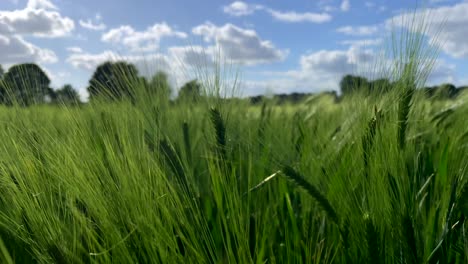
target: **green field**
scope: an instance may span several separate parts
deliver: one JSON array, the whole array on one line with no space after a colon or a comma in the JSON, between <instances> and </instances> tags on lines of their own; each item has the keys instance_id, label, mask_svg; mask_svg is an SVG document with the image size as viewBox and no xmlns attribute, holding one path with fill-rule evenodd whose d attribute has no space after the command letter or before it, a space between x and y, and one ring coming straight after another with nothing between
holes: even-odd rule
<instances>
[{"instance_id":1,"label":"green field","mask_svg":"<svg viewBox=\"0 0 468 264\"><path fill-rule=\"evenodd\" d=\"M2 108L0 112L0 162L0 230L2 263L354 263L466 263L468 254L468 244L465 230L468 211L467 159L468 155L468 93L463 93L454 100L430 100L415 92L410 108L403 145L399 145L399 92L391 92L384 96L367 97L356 95L336 103L328 96L317 96L302 103L278 106L269 101L254 107L245 100L206 99L196 104L185 103L163 104L98 103L77 107L42 106ZM256 188L252 188L271 175L275 175Z\"/></svg>"},{"instance_id":2,"label":"green field","mask_svg":"<svg viewBox=\"0 0 468 264\"><path fill-rule=\"evenodd\" d=\"M468 88L450 99L439 96L428 96L423 88L438 52L424 49L422 34L412 33L395 38L394 62L383 75L392 79L390 87L374 87L372 92L364 92L358 84L338 100L330 93L311 95L298 102L277 103L274 99L265 98L253 105L248 99L224 98L218 94L231 88L218 69L199 78L205 92L192 98L190 92L184 100L168 100L168 89L149 94L140 77L135 83L125 73L112 75L112 84L122 90L112 90L95 86L93 98L86 104L45 103L44 88L33 90L23 83L32 83L9 70L2 90L0 114L0 263L468 263ZM101 100L106 92L115 96L119 100ZM17 97L10 100L7 92Z\"/></svg>"}]
</instances>

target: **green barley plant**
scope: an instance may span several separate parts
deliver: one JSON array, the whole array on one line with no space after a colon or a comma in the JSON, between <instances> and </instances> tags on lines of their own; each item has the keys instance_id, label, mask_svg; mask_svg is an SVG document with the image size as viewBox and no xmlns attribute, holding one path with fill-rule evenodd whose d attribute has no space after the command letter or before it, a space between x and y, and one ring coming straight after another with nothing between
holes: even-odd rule
<instances>
[{"instance_id":1,"label":"green barley plant","mask_svg":"<svg viewBox=\"0 0 468 264\"><path fill-rule=\"evenodd\" d=\"M429 74L438 51L425 45L426 16L417 11L407 24L406 30L392 37L393 48L378 68L394 82L394 88L387 93L353 94L338 101L328 95L317 95L297 104L277 105L267 98L259 105L252 105L245 99L228 97L229 91L239 89L240 77L232 65L217 62L200 66L196 73L203 86L203 96L195 103L173 102L148 92L142 81L131 81L130 76L121 76L122 86L129 86L134 96L117 101L95 100L83 106L37 105L26 107L15 104L0 107L0 256L1 263L466 263L468 259L467 217L468 211L468 131L465 120L468 113L468 102L463 94L452 100L431 101L418 92Z\"/></svg>"}]
</instances>

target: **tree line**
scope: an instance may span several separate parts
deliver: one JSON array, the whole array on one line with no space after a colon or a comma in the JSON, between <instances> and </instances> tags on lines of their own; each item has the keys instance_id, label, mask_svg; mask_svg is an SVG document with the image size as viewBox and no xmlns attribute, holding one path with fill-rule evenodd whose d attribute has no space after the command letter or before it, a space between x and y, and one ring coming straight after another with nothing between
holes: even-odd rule
<instances>
[{"instance_id":1,"label":"tree line","mask_svg":"<svg viewBox=\"0 0 468 264\"><path fill-rule=\"evenodd\" d=\"M339 96L337 91L329 91L321 93L321 94L333 97L335 102L337 102L346 97L354 94L358 94L366 96L373 96L387 93L394 89L397 83L393 82L386 78L381 78L373 80L369 80L364 77L356 75L346 74L340 81L339 86L341 93ZM444 84L433 86L428 86L418 90L423 93L428 99L439 100L443 100L454 99L465 90L468 90L468 86L464 86L456 87L455 85L448 83L442 83ZM293 103L291 104L299 103L309 97L312 93L295 93L283 94L276 94L271 97L276 104ZM259 95L257 96L253 96L249 98L252 104L259 104L265 99L265 95Z\"/></svg>"},{"instance_id":2,"label":"tree line","mask_svg":"<svg viewBox=\"0 0 468 264\"><path fill-rule=\"evenodd\" d=\"M139 96L156 96L169 99L171 94L172 90L168 76L165 72L161 71L156 72L149 80L140 75L135 65L121 61L116 62L105 62L99 65L89 80L87 89L90 101L101 99L113 101L120 100L129 99L133 101ZM6 73L0 65L0 104L9 105L17 104L21 106L29 106L35 104L44 104L44 103L77 105L81 103L78 92L69 83L55 90L50 87L50 79L41 67L33 63L25 63L11 66ZM196 80L191 80L183 85L180 89L178 99L196 101L201 92L201 84Z\"/></svg>"},{"instance_id":3,"label":"tree line","mask_svg":"<svg viewBox=\"0 0 468 264\"><path fill-rule=\"evenodd\" d=\"M164 71L157 71L152 77L148 79L140 75L135 65L122 61L117 62L106 62L98 66L91 78L87 89L91 100L98 99L105 99L114 100L129 99L133 101L139 96L155 96L169 101L173 89L170 84L168 76ZM186 83L179 89L178 100L197 100L201 93L201 84L195 79Z\"/></svg>"},{"instance_id":4,"label":"tree line","mask_svg":"<svg viewBox=\"0 0 468 264\"><path fill-rule=\"evenodd\" d=\"M391 81L386 78L382 78L374 80L369 80L365 77L348 74L343 77L340 82L340 89L343 96L349 95L358 92L365 95L379 94L386 93L390 91L395 87L396 83ZM436 99L453 99L463 91L468 89L468 86L462 86L457 88L455 85L448 83L442 83L444 84L433 86L427 86L422 88L422 92L429 98Z\"/></svg>"},{"instance_id":5,"label":"tree line","mask_svg":"<svg viewBox=\"0 0 468 264\"><path fill-rule=\"evenodd\" d=\"M7 105L11 105L15 103L24 106L28 106L34 104L50 102L55 103L63 102L64 103L79 103L79 96L76 90L70 85L65 85L59 89L53 90L50 86L50 80L46 73L37 65L33 63L26 63L12 66L5 72L0 64L0 103Z\"/></svg>"},{"instance_id":6,"label":"tree line","mask_svg":"<svg viewBox=\"0 0 468 264\"><path fill-rule=\"evenodd\" d=\"M156 72L150 79L140 75L135 65L122 61L112 62L108 61L99 65L90 78L87 89L90 101L101 99L113 101L127 99L133 102L140 96L155 96L169 100L172 92L172 88L167 74L162 71ZM33 63L25 63L12 66L5 73L0 64L0 103L6 105L16 104L23 106L46 103L76 105L82 103L78 93L69 83L55 90L50 87L50 80L46 73L37 65ZM370 80L364 77L349 74L342 77L339 84L342 97L357 93L367 95L388 93L396 84L385 78ZM463 90L468 89L468 86L458 88L448 82L437 86L426 87L422 90L429 98L444 99L453 99ZM198 100L201 95L201 84L195 79L186 83L180 88L177 100L192 101ZM294 94L280 94L273 96L280 103L288 102L296 103L311 94L292 93ZM254 96L249 99L254 104L262 101L263 96ZM336 92L330 92L338 102L339 98Z\"/></svg>"}]
</instances>

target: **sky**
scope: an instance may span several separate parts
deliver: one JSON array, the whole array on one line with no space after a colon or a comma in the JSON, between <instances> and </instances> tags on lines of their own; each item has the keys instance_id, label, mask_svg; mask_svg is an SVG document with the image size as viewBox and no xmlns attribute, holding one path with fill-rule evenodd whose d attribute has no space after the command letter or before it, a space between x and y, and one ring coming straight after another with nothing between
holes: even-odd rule
<instances>
[{"instance_id":1,"label":"sky","mask_svg":"<svg viewBox=\"0 0 468 264\"><path fill-rule=\"evenodd\" d=\"M239 95L246 96L268 93L317 92L338 89L339 81L344 74L375 71L374 63L393 32L407 28L408 23L400 23L409 14L419 14L427 19L428 28L423 40L440 48L440 54L428 82L434 84L449 82L459 86L468 84L468 0L428 0L424 1L392 0L308 0L283 1L169 0L0 0L0 64L6 69L14 64L32 62L41 66L51 79L53 88L58 88L65 84L72 84L79 92L83 100L87 98L86 86L97 65L109 60L128 60L136 65L142 75L150 76L159 69L169 73L173 86L178 87L196 76L212 72L212 65L221 64L225 80L240 79Z\"/></svg>"}]
</instances>

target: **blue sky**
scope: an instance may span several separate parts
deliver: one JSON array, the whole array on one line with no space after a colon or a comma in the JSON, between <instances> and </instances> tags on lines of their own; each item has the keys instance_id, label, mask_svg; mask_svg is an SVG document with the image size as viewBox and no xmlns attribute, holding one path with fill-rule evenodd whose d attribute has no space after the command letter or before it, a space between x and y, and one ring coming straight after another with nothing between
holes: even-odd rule
<instances>
[{"instance_id":1,"label":"blue sky","mask_svg":"<svg viewBox=\"0 0 468 264\"><path fill-rule=\"evenodd\" d=\"M136 64L144 75L151 75L154 71L162 69L170 73L173 84L177 86L192 78L194 72L206 63L210 64L218 54L238 67L242 77L241 95L250 95L268 92L316 92L326 90L337 90L340 77L347 73L366 71L377 57L382 44L391 31L390 21L395 20L417 7L417 1L389 0L244 1L140 0L1 0L0 5L0 62L5 69L16 63L35 62L42 66L51 78L53 87L57 88L66 83L72 84L80 93L83 98L87 97L86 88L89 79L96 66L107 60L127 59ZM419 2L430 12L427 35L428 42L436 36L436 28L445 23L437 43L441 48L440 57L429 80L430 83L450 82L459 85L468 84L468 0L428 0Z\"/></svg>"}]
</instances>

